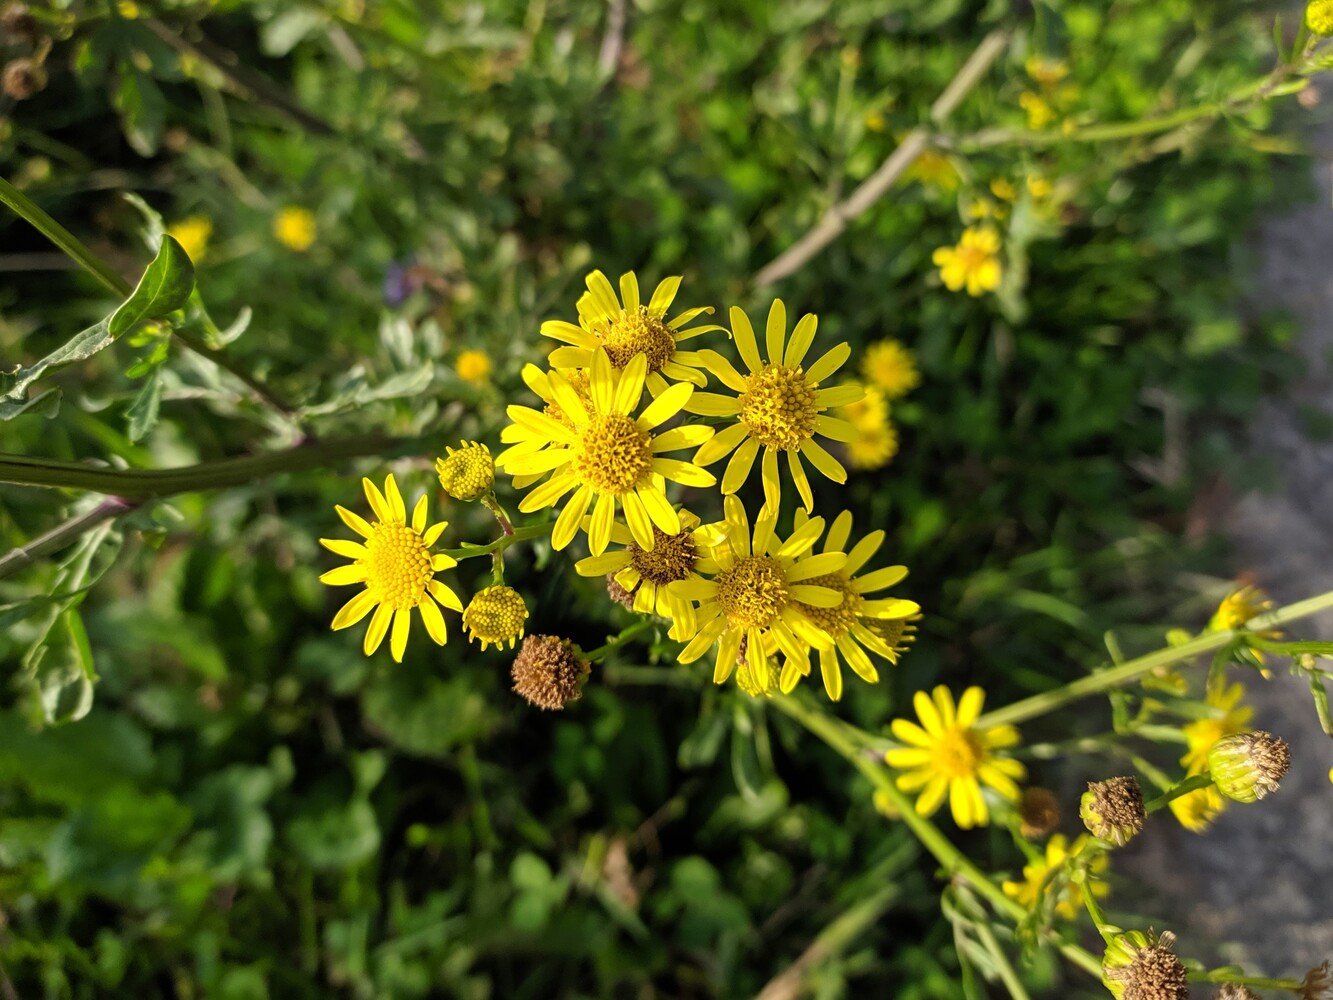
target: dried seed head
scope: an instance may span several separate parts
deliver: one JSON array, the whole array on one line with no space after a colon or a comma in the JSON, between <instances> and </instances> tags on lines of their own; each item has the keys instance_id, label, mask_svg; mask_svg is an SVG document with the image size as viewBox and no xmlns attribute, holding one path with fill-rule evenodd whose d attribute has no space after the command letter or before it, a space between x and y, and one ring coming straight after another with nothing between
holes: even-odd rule
<instances>
[{"instance_id":1,"label":"dried seed head","mask_svg":"<svg viewBox=\"0 0 1333 1000\"><path fill-rule=\"evenodd\" d=\"M35 43L41 35L41 28L39 22L30 12L26 4L20 3L9 3L0 12L0 29L3 29L3 34L15 42Z\"/></svg>"},{"instance_id":2,"label":"dried seed head","mask_svg":"<svg viewBox=\"0 0 1333 1000\"><path fill-rule=\"evenodd\" d=\"M1189 1000L1187 971L1172 950L1175 935L1167 931L1158 937L1150 930L1147 934L1137 931L1124 932L1111 939L1103 958L1103 983L1118 1000Z\"/></svg>"},{"instance_id":3,"label":"dried seed head","mask_svg":"<svg viewBox=\"0 0 1333 1000\"><path fill-rule=\"evenodd\" d=\"M1209 770L1219 791L1233 800L1249 803L1257 801L1278 788L1290 765L1291 757L1288 745L1282 740L1265 731L1233 734L1218 740L1208 752Z\"/></svg>"},{"instance_id":4,"label":"dried seed head","mask_svg":"<svg viewBox=\"0 0 1333 1000\"><path fill-rule=\"evenodd\" d=\"M1227 984L1219 991L1214 1000L1260 1000L1260 998L1247 987L1239 984Z\"/></svg>"},{"instance_id":5,"label":"dried seed head","mask_svg":"<svg viewBox=\"0 0 1333 1000\"><path fill-rule=\"evenodd\" d=\"M34 95L47 85L47 73L41 64L31 59L22 58L11 61L3 70L3 90L5 94L17 101L24 100Z\"/></svg>"},{"instance_id":6,"label":"dried seed head","mask_svg":"<svg viewBox=\"0 0 1333 1000\"><path fill-rule=\"evenodd\" d=\"M1333 973L1330 969L1330 961L1324 961L1321 965L1308 971L1297 994L1300 1000L1333 1000Z\"/></svg>"},{"instance_id":7,"label":"dried seed head","mask_svg":"<svg viewBox=\"0 0 1333 1000\"><path fill-rule=\"evenodd\" d=\"M513 690L531 703L542 709L559 710L581 697L581 690L591 668L579 648L569 640L549 635L531 635L525 638L512 667Z\"/></svg>"},{"instance_id":8,"label":"dried seed head","mask_svg":"<svg viewBox=\"0 0 1333 1000\"><path fill-rule=\"evenodd\" d=\"M1035 839L1048 835L1058 827L1061 817L1058 798L1049 789L1033 786L1024 790L1019 806L1020 832L1025 839Z\"/></svg>"},{"instance_id":9,"label":"dried seed head","mask_svg":"<svg viewBox=\"0 0 1333 1000\"><path fill-rule=\"evenodd\" d=\"M1142 791L1136 778L1128 776L1089 783L1088 791L1083 794L1080 805L1080 816L1086 827L1093 835L1121 847L1142 830L1146 817Z\"/></svg>"},{"instance_id":10,"label":"dried seed head","mask_svg":"<svg viewBox=\"0 0 1333 1000\"><path fill-rule=\"evenodd\" d=\"M606 575L606 586L608 595L612 601L624 607L628 610L634 610L634 591L628 590L615 580L615 573Z\"/></svg>"}]
</instances>

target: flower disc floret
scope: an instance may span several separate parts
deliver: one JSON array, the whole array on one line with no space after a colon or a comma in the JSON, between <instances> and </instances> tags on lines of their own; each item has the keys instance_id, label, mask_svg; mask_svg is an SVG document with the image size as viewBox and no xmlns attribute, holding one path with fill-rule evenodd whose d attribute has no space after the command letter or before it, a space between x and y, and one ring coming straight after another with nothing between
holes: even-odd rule
<instances>
[{"instance_id":1,"label":"flower disc floret","mask_svg":"<svg viewBox=\"0 0 1333 1000\"><path fill-rule=\"evenodd\" d=\"M790 602L790 590L786 576L780 563L770 556L755 556L740 560L716 577L717 598L724 613L734 627L745 629L767 628Z\"/></svg>"},{"instance_id":2,"label":"flower disc floret","mask_svg":"<svg viewBox=\"0 0 1333 1000\"><path fill-rule=\"evenodd\" d=\"M419 534L406 524L378 523L373 526L371 535L364 543L368 553L364 563L367 576L367 586L375 592L379 601L395 610L415 608L426 595L426 585L433 576L430 553Z\"/></svg>"},{"instance_id":3,"label":"flower disc floret","mask_svg":"<svg viewBox=\"0 0 1333 1000\"><path fill-rule=\"evenodd\" d=\"M798 449L802 443L812 437L815 431L818 408L815 388L808 382L801 368L789 368L783 365L765 364L760 371L748 377L746 390L740 395L740 420L748 428L750 435L764 447L790 452Z\"/></svg>"},{"instance_id":4,"label":"flower disc floret","mask_svg":"<svg viewBox=\"0 0 1333 1000\"><path fill-rule=\"evenodd\" d=\"M628 416L614 413L595 417L582 431L573 465L584 482L600 493L621 495L643 483L651 472L652 456L652 436Z\"/></svg>"},{"instance_id":5,"label":"flower disc floret","mask_svg":"<svg viewBox=\"0 0 1333 1000\"><path fill-rule=\"evenodd\" d=\"M692 532L684 531L671 537L654 527L654 546L647 550L632 541L629 547L630 564L644 581L660 586L685 579L693 572L699 556L699 547Z\"/></svg>"},{"instance_id":6,"label":"flower disc floret","mask_svg":"<svg viewBox=\"0 0 1333 1000\"><path fill-rule=\"evenodd\" d=\"M650 374L658 372L669 362L676 349L674 333L661 317L652 315L644 304L633 312L625 311L610 321L598 323L596 331L615 368L623 368L635 354L644 354L647 359L647 369Z\"/></svg>"},{"instance_id":7,"label":"flower disc floret","mask_svg":"<svg viewBox=\"0 0 1333 1000\"><path fill-rule=\"evenodd\" d=\"M508 643L511 649L522 635L528 611L520 593L509 587L500 585L486 588L476 594L463 612L463 624L472 640L479 641L483 651L491 644L501 647Z\"/></svg>"},{"instance_id":8,"label":"flower disc floret","mask_svg":"<svg viewBox=\"0 0 1333 1000\"><path fill-rule=\"evenodd\" d=\"M809 581L812 585L819 586L838 592L842 596L841 604L832 608L807 608L806 612L815 624L836 640L848 632L857 624L859 614L863 601L862 595L853 589L850 577L844 573L822 575Z\"/></svg>"}]
</instances>

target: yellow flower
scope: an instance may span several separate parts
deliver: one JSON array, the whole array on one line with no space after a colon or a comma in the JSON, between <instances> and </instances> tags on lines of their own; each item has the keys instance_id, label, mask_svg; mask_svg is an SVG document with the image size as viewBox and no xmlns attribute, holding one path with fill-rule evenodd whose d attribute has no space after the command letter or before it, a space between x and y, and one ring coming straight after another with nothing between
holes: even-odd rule
<instances>
[{"instance_id":1,"label":"yellow flower","mask_svg":"<svg viewBox=\"0 0 1333 1000\"><path fill-rule=\"evenodd\" d=\"M1273 604L1260 589L1246 585L1228 595L1219 605L1208 625L1208 631L1236 630L1243 628L1247 622L1271 608Z\"/></svg>"},{"instance_id":2,"label":"yellow flower","mask_svg":"<svg viewBox=\"0 0 1333 1000\"><path fill-rule=\"evenodd\" d=\"M1053 184L1047 179L1035 174L1027 175L1025 183L1030 196L1035 200L1040 201L1045 199L1053 193Z\"/></svg>"},{"instance_id":3,"label":"yellow flower","mask_svg":"<svg viewBox=\"0 0 1333 1000\"><path fill-rule=\"evenodd\" d=\"M493 367L490 356L484 350L474 349L468 349L459 353L454 363L455 372L460 379L475 386L481 386L487 382Z\"/></svg>"},{"instance_id":4,"label":"yellow flower","mask_svg":"<svg viewBox=\"0 0 1333 1000\"><path fill-rule=\"evenodd\" d=\"M137 3L132 0L118 0L117 7L117 11L121 17L127 20L134 20L138 18L140 14L140 9Z\"/></svg>"},{"instance_id":5,"label":"yellow flower","mask_svg":"<svg viewBox=\"0 0 1333 1000\"><path fill-rule=\"evenodd\" d=\"M1029 91L1023 91L1019 97L1020 106L1027 112L1028 127L1032 130L1042 130L1056 120L1056 112L1048 101L1036 93Z\"/></svg>"},{"instance_id":6,"label":"yellow flower","mask_svg":"<svg viewBox=\"0 0 1333 1000\"><path fill-rule=\"evenodd\" d=\"M1187 738L1188 750L1181 760L1189 775L1199 774L1207 769L1208 752L1216 742L1226 736L1250 731L1249 723L1254 713L1253 708L1242 703L1245 692L1244 687L1240 682L1236 682L1214 694L1210 692L1204 703L1215 712L1214 716L1194 721L1183 726L1182 731Z\"/></svg>"},{"instance_id":7,"label":"yellow flower","mask_svg":"<svg viewBox=\"0 0 1333 1000\"><path fill-rule=\"evenodd\" d=\"M887 121L885 116L881 112L875 111L865 113L863 120L865 126L868 131L875 133L880 133L884 132L887 126Z\"/></svg>"},{"instance_id":8,"label":"yellow flower","mask_svg":"<svg viewBox=\"0 0 1333 1000\"><path fill-rule=\"evenodd\" d=\"M1182 826L1193 832L1200 833L1204 832L1224 809L1227 801L1215 787L1210 786L1170 800L1169 805L1173 813Z\"/></svg>"},{"instance_id":9,"label":"yellow flower","mask_svg":"<svg viewBox=\"0 0 1333 1000\"><path fill-rule=\"evenodd\" d=\"M956 247L941 247L934 251L932 261L940 270L940 277L949 290L957 292L965 288L968 294L975 297L998 288L1001 278L1001 267L998 257L1000 241L998 232L990 227L967 227Z\"/></svg>"},{"instance_id":10,"label":"yellow flower","mask_svg":"<svg viewBox=\"0 0 1333 1000\"><path fill-rule=\"evenodd\" d=\"M475 594L463 612L463 626L469 633L470 639L479 641L483 652L491 643L502 649L507 641L511 650L524 631L524 623L528 617L528 611L520 593L509 587L500 585L488 587Z\"/></svg>"},{"instance_id":11,"label":"yellow flower","mask_svg":"<svg viewBox=\"0 0 1333 1000\"><path fill-rule=\"evenodd\" d=\"M202 215L194 215L174 223L166 229L166 233L172 237L179 243L193 263L197 264L204 259L213 228L212 219Z\"/></svg>"},{"instance_id":12,"label":"yellow flower","mask_svg":"<svg viewBox=\"0 0 1333 1000\"><path fill-rule=\"evenodd\" d=\"M668 636L685 642L697 632L694 605L674 594L669 585L678 581L699 579L699 573L716 574L719 568L709 553L719 537L718 526L704 526L695 514L682 510L679 514L682 531L670 537L654 527L654 546L647 550L636 543L628 529L617 523L612 526L611 540L623 548L579 560L575 567L579 575L590 577L612 575L617 584L633 594L632 609L643 614L655 613L672 621Z\"/></svg>"},{"instance_id":13,"label":"yellow flower","mask_svg":"<svg viewBox=\"0 0 1333 1000\"><path fill-rule=\"evenodd\" d=\"M995 755L996 750L1018 744L1020 735L1011 724L979 729L975 726L985 700L981 687L969 687L956 705L949 689L940 684L929 697L921 690L914 695L914 707L921 724L896 718L890 726L895 737L908 746L887 751L885 758L890 766L907 771L896 779L898 787L905 792L922 791L915 804L919 814L930 817L948 796L954 820L962 829L988 824L989 813L981 788L982 783L1014 802L1021 796L1016 781L1023 778L1027 771L1021 762Z\"/></svg>"},{"instance_id":14,"label":"yellow flower","mask_svg":"<svg viewBox=\"0 0 1333 1000\"><path fill-rule=\"evenodd\" d=\"M712 556L717 568L711 579L688 579L667 585L677 598L697 604L697 630L679 656L680 663L692 663L716 645L715 683L723 684L741 662L737 683L750 694L766 693L774 687L776 672L770 664L770 643L794 662L808 664L809 648L829 649L835 641L806 614L807 607L834 608L842 604L842 593L811 582L814 578L841 570L848 557L842 552L826 552L797 564L797 557L807 552L824 528L823 518L812 518L783 541L775 535L775 514L762 513L751 532L745 510L735 495L724 498L725 534L714 548Z\"/></svg>"},{"instance_id":15,"label":"yellow flower","mask_svg":"<svg viewBox=\"0 0 1333 1000\"><path fill-rule=\"evenodd\" d=\"M742 376L725 357L712 350L700 351L709 370L737 396L698 392L686 408L691 412L711 416L738 418L736 423L722 430L695 455L695 463L707 467L733 452L722 479L722 493L733 494L745 483L762 446L762 477L766 503L775 513L780 499L778 452L785 452L793 480L807 510L813 509L813 495L800 456L804 456L821 474L838 483L846 483L846 469L813 439L816 433L840 442L854 440L855 430L847 421L824 413L830 408L853 403L864 395L863 387L853 384L819 387L847 361L852 349L846 342L833 346L807 368L802 365L816 333L817 319L812 313L802 317L787 340L785 306L779 298L773 301L766 325L767 362L762 361L751 322L743 309L732 307L730 317L737 348L749 374Z\"/></svg>"},{"instance_id":16,"label":"yellow flower","mask_svg":"<svg viewBox=\"0 0 1333 1000\"><path fill-rule=\"evenodd\" d=\"M830 526L821 555L799 554L794 565L799 573L812 561L822 560L830 552L848 552L842 568L804 578L807 584L836 592L841 600L836 606L809 605L797 600L796 608L834 641L833 647L820 651L820 669L825 689L831 701L841 700L843 685L839 652L861 680L874 684L880 679L866 649L896 665L901 651L866 626L869 622L906 621L920 617L920 606L912 601L891 598L869 599L865 596L895 585L908 575L906 566L888 566L857 577L858 571L871 559L885 539L885 531L876 529L847 551L852 524L852 513L843 510ZM794 689L801 678L808 675L811 667L807 657L787 657L780 675L780 688L785 694ZM795 527L800 533L809 522L803 511L796 511Z\"/></svg>"},{"instance_id":17,"label":"yellow flower","mask_svg":"<svg viewBox=\"0 0 1333 1000\"><path fill-rule=\"evenodd\" d=\"M1043 87L1051 87L1063 80L1069 74L1069 67L1064 61L1045 56L1031 55L1025 61L1025 69L1031 79Z\"/></svg>"},{"instance_id":18,"label":"yellow flower","mask_svg":"<svg viewBox=\"0 0 1333 1000\"><path fill-rule=\"evenodd\" d=\"M394 661L401 662L409 633L412 609L418 609L432 640L442 646L446 640L446 625L436 602L459 612L463 608L455 592L434 578L434 574L457 565L449 555L429 552L448 524L442 521L427 527L427 501L424 495L415 503L410 524L393 474L386 478L383 495L369 479L362 479L363 489L376 519L372 524L341 505L335 508L344 523L364 539L364 543L340 539L319 539L324 548L355 561L322 574L320 581L333 586L364 584L364 589L343 606L332 621L334 631L350 627L375 610L364 638L364 652L368 657L379 647L392 621L390 648Z\"/></svg>"},{"instance_id":19,"label":"yellow flower","mask_svg":"<svg viewBox=\"0 0 1333 1000\"><path fill-rule=\"evenodd\" d=\"M572 346L554 348L549 357L550 366L559 369L584 369L590 367L595 349L604 348L614 368L623 370L633 357L643 355L647 362L647 387L654 398L667 388L666 378L706 386L707 378L700 370L703 363L698 353L679 349L680 342L722 327L711 325L683 328L700 315L713 313L711 307L692 307L668 322L666 316L683 279L679 276L669 277L660 282L647 305L643 305L635 272L627 272L620 277L620 299L604 273L597 269L586 277L587 290L578 301L579 325L553 319L542 323L541 334Z\"/></svg>"},{"instance_id":20,"label":"yellow flower","mask_svg":"<svg viewBox=\"0 0 1333 1000\"><path fill-rule=\"evenodd\" d=\"M989 186L991 191L994 196L1004 201L1012 202L1016 200L1018 196L1018 191L1012 182L1004 178L996 178L991 181Z\"/></svg>"},{"instance_id":21,"label":"yellow flower","mask_svg":"<svg viewBox=\"0 0 1333 1000\"><path fill-rule=\"evenodd\" d=\"M906 171L905 175L908 179L915 180L927 187L931 187L946 193L956 191L961 183L961 178L957 168L949 157L936 150L928 149L923 151Z\"/></svg>"},{"instance_id":22,"label":"yellow flower","mask_svg":"<svg viewBox=\"0 0 1333 1000\"><path fill-rule=\"evenodd\" d=\"M894 400L901 398L920 384L920 374L916 366L914 352L895 339L884 339L871 344L865 350L861 365L862 372L869 381L882 390L887 400Z\"/></svg>"},{"instance_id":23,"label":"yellow flower","mask_svg":"<svg viewBox=\"0 0 1333 1000\"><path fill-rule=\"evenodd\" d=\"M1317 35L1324 36L1333 36L1333 0L1311 0L1306 9L1305 20L1310 31Z\"/></svg>"},{"instance_id":24,"label":"yellow flower","mask_svg":"<svg viewBox=\"0 0 1333 1000\"><path fill-rule=\"evenodd\" d=\"M997 203L986 197L974 197L965 208L963 214L968 220L983 221L993 218L997 220L1003 220L1007 215L1009 206Z\"/></svg>"},{"instance_id":25,"label":"yellow flower","mask_svg":"<svg viewBox=\"0 0 1333 1000\"><path fill-rule=\"evenodd\" d=\"M1056 898L1055 913L1068 920L1075 919L1083 905L1083 887L1069 880L1069 863L1078 858L1091 841L1087 834L1080 835L1070 846L1065 834L1056 834L1047 842L1045 855L1030 862L1023 867L1023 882L1005 881L1002 885L1002 891L1028 910L1039 910L1044 898L1054 893ZM1099 850L1088 865L1087 885L1094 898L1103 898L1110 892L1109 884L1094 876L1104 873L1109 865L1109 857Z\"/></svg>"},{"instance_id":26,"label":"yellow flower","mask_svg":"<svg viewBox=\"0 0 1333 1000\"><path fill-rule=\"evenodd\" d=\"M846 461L852 468L860 470L874 470L888 465L898 453L899 443L896 429L889 421L882 426L860 429L856 440L846 445Z\"/></svg>"},{"instance_id":27,"label":"yellow flower","mask_svg":"<svg viewBox=\"0 0 1333 1000\"><path fill-rule=\"evenodd\" d=\"M680 532L680 516L664 495L664 478L684 485L706 487L717 482L714 476L688 461L658 457L660 453L698 446L713 436L713 428L698 424L681 426L654 436L654 429L677 414L689 401L695 387L688 383L675 383L634 417L642 398L647 366L645 355L636 355L622 370L614 370L604 347L593 352L587 403L581 399L568 380L557 372L547 373L546 384L569 424L527 407L512 405L506 411L513 422L502 431L502 440L512 446L495 458L498 467L518 477L549 473L551 478L525 495L518 508L525 513L557 505L571 490L574 494L557 517L551 541L557 551L570 545L591 506L593 510L587 531L591 553L601 555L609 543L618 504L623 509L632 538L645 549L654 548L654 525L669 536Z\"/></svg>"},{"instance_id":28,"label":"yellow flower","mask_svg":"<svg viewBox=\"0 0 1333 1000\"><path fill-rule=\"evenodd\" d=\"M463 501L476 501L492 491L494 480L495 464L490 452L485 444L463 441L458 451L446 446L447 456L436 460L435 467L442 489L452 498Z\"/></svg>"},{"instance_id":29,"label":"yellow flower","mask_svg":"<svg viewBox=\"0 0 1333 1000\"><path fill-rule=\"evenodd\" d=\"M277 240L290 250L300 253L309 249L316 240L317 230L315 217L309 210L302 207L288 206L280 210L275 216L273 222L273 233Z\"/></svg>"}]
</instances>

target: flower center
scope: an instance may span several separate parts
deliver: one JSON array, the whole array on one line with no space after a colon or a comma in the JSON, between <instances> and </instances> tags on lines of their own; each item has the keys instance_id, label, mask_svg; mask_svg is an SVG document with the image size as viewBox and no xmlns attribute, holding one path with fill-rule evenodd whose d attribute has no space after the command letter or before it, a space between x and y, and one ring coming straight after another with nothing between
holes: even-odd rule
<instances>
[{"instance_id":1,"label":"flower center","mask_svg":"<svg viewBox=\"0 0 1333 1000\"><path fill-rule=\"evenodd\" d=\"M599 493L618 496L629 492L647 476L651 468L651 435L639 428L633 419L624 414L597 414L583 431L574 465L581 480Z\"/></svg>"},{"instance_id":2,"label":"flower center","mask_svg":"<svg viewBox=\"0 0 1333 1000\"><path fill-rule=\"evenodd\" d=\"M806 379L803 369L765 363L762 369L748 377L746 390L740 396L740 421L746 425L754 438L767 447L789 451L796 449L814 434L817 413L816 390Z\"/></svg>"},{"instance_id":3,"label":"flower center","mask_svg":"<svg viewBox=\"0 0 1333 1000\"><path fill-rule=\"evenodd\" d=\"M934 769L952 779L971 777L975 776L983 751L978 741L970 730L956 727L945 730L938 738L933 747L933 759Z\"/></svg>"},{"instance_id":4,"label":"flower center","mask_svg":"<svg viewBox=\"0 0 1333 1000\"><path fill-rule=\"evenodd\" d=\"M367 587L376 592L378 602L397 610L405 610L417 606L425 593L426 584L433 578L430 554L420 535L406 524L376 522L373 526L373 532L365 543L369 556L357 562L368 569Z\"/></svg>"},{"instance_id":5,"label":"flower center","mask_svg":"<svg viewBox=\"0 0 1333 1000\"><path fill-rule=\"evenodd\" d=\"M956 250L958 260L965 273L975 273L985 266L992 256L986 249L974 245L962 244Z\"/></svg>"},{"instance_id":6,"label":"flower center","mask_svg":"<svg viewBox=\"0 0 1333 1000\"><path fill-rule=\"evenodd\" d=\"M661 318L650 315L646 306L640 305L637 312L624 312L618 317L596 323L594 331L604 346L613 367L620 369L625 367L634 356L641 353L646 356L648 372L657 372L671 359L676 349L675 334Z\"/></svg>"},{"instance_id":7,"label":"flower center","mask_svg":"<svg viewBox=\"0 0 1333 1000\"><path fill-rule=\"evenodd\" d=\"M839 592L843 597L839 606L830 608L801 604L801 611L818 626L835 639L845 633L856 623L863 601L862 596L852 589L850 578L844 572L816 577L805 581L809 585L823 587Z\"/></svg>"},{"instance_id":8,"label":"flower center","mask_svg":"<svg viewBox=\"0 0 1333 1000\"><path fill-rule=\"evenodd\" d=\"M717 576L718 600L730 623L735 626L747 629L769 627L790 600L786 577L779 562L770 556L741 558L730 568Z\"/></svg>"},{"instance_id":9,"label":"flower center","mask_svg":"<svg viewBox=\"0 0 1333 1000\"><path fill-rule=\"evenodd\" d=\"M643 550L636 542L630 544L631 564L644 580L657 585L662 585L685 579L693 569L697 558L697 548L691 532L683 531L673 536L666 535L654 526L654 548L650 551Z\"/></svg>"}]
</instances>

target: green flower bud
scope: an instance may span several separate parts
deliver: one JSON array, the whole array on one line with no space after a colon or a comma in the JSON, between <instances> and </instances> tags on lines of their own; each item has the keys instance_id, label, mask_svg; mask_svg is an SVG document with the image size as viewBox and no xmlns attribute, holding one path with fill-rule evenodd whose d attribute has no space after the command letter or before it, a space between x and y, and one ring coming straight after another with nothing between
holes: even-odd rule
<instances>
[{"instance_id":1,"label":"green flower bud","mask_svg":"<svg viewBox=\"0 0 1333 1000\"><path fill-rule=\"evenodd\" d=\"M1171 951L1176 936L1168 931L1157 937L1150 931L1146 934L1139 931L1124 932L1113 937L1107 947L1102 962L1103 984L1119 1000L1189 1000L1187 972L1180 959Z\"/></svg>"},{"instance_id":2,"label":"green flower bud","mask_svg":"<svg viewBox=\"0 0 1333 1000\"><path fill-rule=\"evenodd\" d=\"M480 499L492 490L496 466L487 446L476 442L464 442L458 451L446 447L447 457L437 459L435 467L442 487L449 496L457 500L472 501Z\"/></svg>"},{"instance_id":3,"label":"green flower bud","mask_svg":"<svg viewBox=\"0 0 1333 1000\"><path fill-rule=\"evenodd\" d=\"M1085 826L1094 836L1118 846L1123 846L1142 830L1146 817L1142 791L1136 778L1128 776L1090 783L1080 802L1080 816Z\"/></svg>"},{"instance_id":4,"label":"green flower bud","mask_svg":"<svg viewBox=\"0 0 1333 1000\"><path fill-rule=\"evenodd\" d=\"M1280 781L1290 766L1290 753L1287 743L1264 730L1226 736L1216 742L1208 752L1209 770L1219 791L1232 800L1249 803L1257 801L1278 788Z\"/></svg>"}]
</instances>

